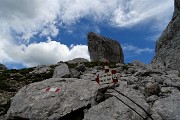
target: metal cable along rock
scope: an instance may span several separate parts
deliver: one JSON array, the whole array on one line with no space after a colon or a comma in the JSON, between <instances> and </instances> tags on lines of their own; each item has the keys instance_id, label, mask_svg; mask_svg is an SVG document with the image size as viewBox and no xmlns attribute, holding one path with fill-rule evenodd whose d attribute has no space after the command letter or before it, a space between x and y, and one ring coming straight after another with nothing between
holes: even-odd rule
<instances>
[{"instance_id":1,"label":"metal cable along rock","mask_svg":"<svg viewBox=\"0 0 180 120\"><path fill-rule=\"evenodd\" d=\"M113 88L109 88L109 89L113 89L115 91L119 94L125 97L131 101L143 110L148 116L147 118L144 118L143 116L130 106L127 104L125 102L115 95L107 93L105 94L108 95L113 96L117 98L117 99L123 103L131 109L141 117L145 120L149 119L148 118L149 117L152 119L150 120L154 120L148 112L141 106L134 101L130 98L124 94L117 90Z\"/></svg>"}]
</instances>

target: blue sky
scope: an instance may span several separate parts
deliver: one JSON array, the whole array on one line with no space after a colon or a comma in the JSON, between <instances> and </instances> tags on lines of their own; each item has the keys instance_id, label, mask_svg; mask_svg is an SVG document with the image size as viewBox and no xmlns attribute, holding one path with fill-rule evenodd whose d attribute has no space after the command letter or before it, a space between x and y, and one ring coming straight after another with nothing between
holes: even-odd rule
<instances>
[{"instance_id":1,"label":"blue sky","mask_svg":"<svg viewBox=\"0 0 180 120\"><path fill-rule=\"evenodd\" d=\"M16 69L35 66L45 64L55 64L60 61L66 61L74 58L81 57L88 59L90 59L88 52L87 41L87 33L91 31L109 38L119 41L123 50L125 58L125 63L131 62L134 60L139 60L147 64L150 62L154 55L155 42L170 21L173 14L174 6L174 0L110 0L59 0L13 0L0 0L0 63L6 65L9 69L16 68Z\"/></svg>"}]
</instances>

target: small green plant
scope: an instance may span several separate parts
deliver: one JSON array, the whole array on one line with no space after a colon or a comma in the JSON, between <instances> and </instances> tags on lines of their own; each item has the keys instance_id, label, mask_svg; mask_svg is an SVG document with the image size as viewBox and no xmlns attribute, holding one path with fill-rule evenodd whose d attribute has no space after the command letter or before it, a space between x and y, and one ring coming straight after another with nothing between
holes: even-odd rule
<instances>
[{"instance_id":1,"label":"small green plant","mask_svg":"<svg viewBox=\"0 0 180 120\"><path fill-rule=\"evenodd\" d=\"M130 68L128 67L130 66L126 65L121 66L123 67L123 70L128 70Z\"/></svg>"},{"instance_id":2,"label":"small green plant","mask_svg":"<svg viewBox=\"0 0 180 120\"><path fill-rule=\"evenodd\" d=\"M77 65L77 63L73 64L74 63L67 63L66 61L66 63L69 69L70 68L75 68Z\"/></svg>"},{"instance_id":3,"label":"small green plant","mask_svg":"<svg viewBox=\"0 0 180 120\"><path fill-rule=\"evenodd\" d=\"M9 90L10 86L9 85L4 82L6 81L0 80L0 90L7 90L5 91Z\"/></svg>"},{"instance_id":4,"label":"small green plant","mask_svg":"<svg viewBox=\"0 0 180 120\"><path fill-rule=\"evenodd\" d=\"M32 68L24 68L17 71L18 72L21 74L27 74L35 69L35 67L30 67Z\"/></svg>"}]
</instances>

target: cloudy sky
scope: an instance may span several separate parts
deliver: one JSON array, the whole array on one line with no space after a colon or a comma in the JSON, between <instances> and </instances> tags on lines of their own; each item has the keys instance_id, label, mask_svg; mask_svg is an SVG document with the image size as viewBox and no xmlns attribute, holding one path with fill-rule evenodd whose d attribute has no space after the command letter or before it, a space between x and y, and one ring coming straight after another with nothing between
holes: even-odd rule
<instances>
[{"instance_id":1,"label":"cloudy sky","mask_svg":"<svg viewBox=\"0 0 180 120\"><path fill-rule=\"evenodd\" d=\"M148 64L154 55L155 42L161 34L169 22L172 16L174 8L174 0L0 0L0 63L4 64L9 68L20 68L36 66L42 64L54 64L60 61L66 61L74 58L81 57L88 59L90 59L88 52L87 41L87 33L91 31L99 34L119 41L123 49L125 57L125 62L127 63L137 59Z\"/></svg>"}]
</instances>

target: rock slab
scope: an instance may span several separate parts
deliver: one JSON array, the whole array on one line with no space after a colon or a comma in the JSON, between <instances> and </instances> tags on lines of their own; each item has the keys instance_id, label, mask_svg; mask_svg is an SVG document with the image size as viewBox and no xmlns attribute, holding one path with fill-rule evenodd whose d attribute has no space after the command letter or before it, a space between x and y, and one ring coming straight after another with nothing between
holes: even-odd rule
<instances>
[{"instance_id":1,"label":"rock slab","mask_svg":"<svg viewBox=\"0 0 180 120\"><path fill-rule=\"evenodd\" d=\"M118 62L123 63L124 61L124 57L122 49L120 45L117 41L109 39L99 35L92 32L91 32L89 33L88 34L88 50L90 54L90 57L91 61L99 61L103 59L106 59L110 61L111 62Z\"/></svg>"},{"instance_id":2,"label":"rock slab","mask_svg":"<svg viewBox=\"0 0 180 120\"><path fill-rule=\"evenodd\" d=\"M99 86L96 82L92 81L87 81L82 79L70 78L50 78L52 79L48 79L41 82L33 83L28 86L23 87L12 99L11 106L7 113L7 120L16 119L16 118L20 119L39 120L54 120L63 119L68 114L78 110L89 105L91 105L91 103L94 98L94 92L98 90ZM55 88L61 89L57 92L54 92ZM51 90L47 91L47 90L50 86Z\"/></svg>"}]
</instances>

